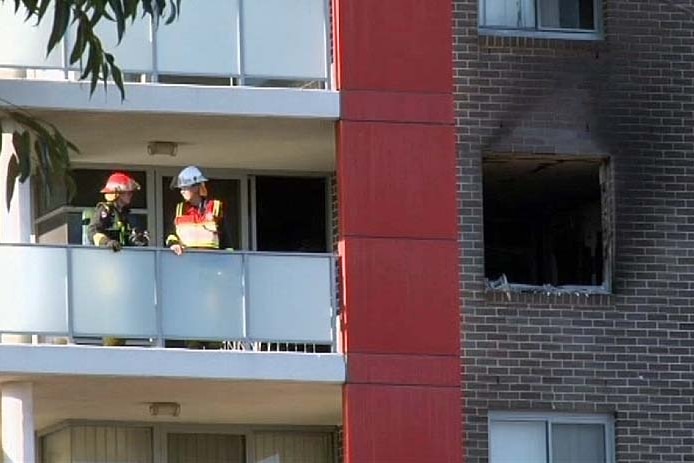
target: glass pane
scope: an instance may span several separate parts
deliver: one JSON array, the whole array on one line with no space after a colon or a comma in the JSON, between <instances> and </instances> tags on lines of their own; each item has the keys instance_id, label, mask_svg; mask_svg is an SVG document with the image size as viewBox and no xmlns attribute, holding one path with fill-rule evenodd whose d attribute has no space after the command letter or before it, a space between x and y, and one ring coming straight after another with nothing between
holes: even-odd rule
<instances>
[{"instance_id":1,"label":"glass pane","mask_svg":"<svg viewBox=\"0 0 694 463\"><path fill-rule=\"evenodd\" d=\"M64 180L56 176L52 176L50 180L50 190L45 187L44 183L39 175L33 175L31 184L33 189L32 194L36 216L39 217L60 207L68 204L67 195L67 189Z\"/></svg>"},{"instance_id":2,"label":"glass pane","mask_svg":"<svg viewBox=\"0 0 694 463\"><path fill-rule=\"evenodd\" d=\"M109 176L116 171L126 173L134 179L140 184L141 190L135 193L131 204L131 208L140 209L147 209L147 204L146 200L147 186L146 172L142 171L136 171L112 169L108 170L104 169L75 169L73 173L76 186L76 192L69 205L83 207L93 207L99 202L104 201L104 196L100 191L105 185Z\"/></svg>"},{"instance_id":3,"label":"glass pane","mask_svg":"<svg viewBox=\"0 0 694 463\"><path fill-rule=\"evenodd\" d=\"M327 17L324 0L253 0L244 2L242 17L243 24L244 74L251 76L276 77L287 77L326 78L326 45L325 30Z\"/></svg>"},{"instance_id":4,"label":"glass pane","mask_svg":"<svg viewBox=\"0 0 694 463\"><path fill-rule=\"evenodd\" d=\"M152 53L151 30L149 16L143 17L140 11L135 20L127 22L127 28L122 40L119 44L118 41L116 23L108 20L100 21L95 28L95 33L101 40L104 50L114 55L115 61L123 72L140 72L147 73L152 72ZM68 30L68 49L70 53L74 44L76 33L76 26L72 25ZM70 69L80 69L80 63L76 62Z\"/></svg>"},{"instance_id":5,"label":"glass pane","mask_svg":"<svg viewBox=\"0 0 694 463\"><path fill-rule=\"evenodd\" d=\"M595 30L594 17L594 0L540 0L539 4L541 23L541 27L546 28L556 28Z\"/></svg>"},{"instance_id":6,"label":"glass pane","mask_svg":"<svg viewBox=\"0 0 694 463\"><path fill-rule=\"evenodd\" d=\"M22 5L16 15L14 11L14 2L6 1L0 3L0 43L4 44L0 49L0 65L9 66L44 67L62 67L62 42L58 43L49 56L46 58L46 46L51 31L54 6L52 1L46 13L46 20L43 20L39 26L35 26L35 19L25 22L26 10Z\"/></svg>"},{"instance_id":7,"label":"glass pane","mask_svg":"<svg viewBox=\"0 0 694 463\"><path fill-rule=\"evenodd\" d=\"M29 333L67 333L66 310L67 253L65 249L31 246L0 246L0 260L4 268L13 270L4 272L0 281L0 292L2 299L0 306L0 331L11 331Z\"/></svg>"},{"instance_id":8,"label":"glass pane","mask_svg":"<svg viewBox=\"0 0 694 463\"><path fill-rule=\"evenodd\" d=\"M552 424L552 453L553 463L606 463L605 434L604 425L600 424Z\"/></svg>"},{"instance_id":9,"label":"glass pane","mask_svg":"<svg viewBox=\"0 0 694 463\"><path fill-rule=\"evenodd\" d=\"M156 332L154 253L150 251L141 251L125 250L115 253L108 249L88 248L72 248L72 268L71 283L75 334L84 336L93 335L113 335L127 337L153 337Z\"/></svg>"},{"instance_id":10,"label":"glass pane","mask_svg":"<svg viewBox=\"0 0 694 463\"><path fill-rule=\"evenodd\" d=\"M240 249L241 245L241 218L240 181L235 179L212 179L206 183L209 197L223 201L223 213L226 218L226 222L232 229L228 231L232 249ZM166 236L174 231L174 220L176 205L183 200L179 190L170 188L172 177L168 176L164 176L162 180L163 189L162 193L163 203L163 215L164 231L161 242L165 242Z\"/></svg>"},{"instance_id":11,"label":"glass pane","mask_svg":"<svg viewBox=\"0 0 694 463\"><path fill-rule=\"evenodd\" d=\"M331 280L330 273L331 261L328 257L249 255L247 282L249 289L249 338L263 340L321 342L331 342L332 338Z\"/></svg>"},{"instance_id":12,"label":"glass pane","mask_svg":"<svg viewBox=\"0 0 694 463\"><path fill-rule=\"evenodd\" d=\"M112 463L152 463L152 430L148 428L117 426L103 426L89 425L87 426L71 426L72 436L72 462L77 463L105 462Z\"/></svg>"},{"instance_id":13,"label":"glass pane","mask_svg":"<svg viewBox=\"0 0 694 463\"><path fill-rule=\"evenodd\" d=\"M303 432L264 432L254 434L255 463L328 463L334 461L333 454L333 442L331 433Z\"/></svg>"},{"instance_id":14,"label":"glass pane","mask_svg":"<svg viewBox=\"0 0 694 463\"><path fill-rule=\"evenodd\" d=\"M492 421L490 427L490 463L547 463L546 436L546 423L541 421Z\"/></svg>"},{"instance_id":15,"label":"glass pane","mask_svg":"<svg viewBox=\"0 0 694 463\"><path fill-rule=\"evenodd\" d=\"M534 0L481 0L481 10L482 25L487 26L491 26L515 28L535 28L535 15Z\"/></svg>"},{"instance_id":16,"label":"glass pane","mask_svg":"<svg viewBox=\"0 0 694 463\"><path fill-rule=\"evenodd\" d=\"M166 251L161 257L161 287L164 335L168 338L197 339L238 339L243 337L243 299L242 276L242 256L234 254L191 252L178 256Z\"/></svg>"},{"instance_id":17,"label":"glass pane","mask_svg":"<svg viewBox=\"0 0 694 463\"><path fill-rule=\"evenodd\" d=\"M186 0L179 18L169 25L161 24L157 32L158 67L159 72L177 74L227 75L239 74L238 61L238 0Z\"/></svg>"},{"instance_id":18,"label":"glass pane","mask_svg":"<svg viewBox=\"0 0 694 463\"><path fill-rule=\"evenodd\" d=\"M326 213L326 182L323 178L273 177L258 176L256 180L256 213L257 249L261 251L310 252L327 252Z\"/></svg>"},{"instance_id":19,"label":"glass pane","mask_svg":"<svg viewBox=\"0 0 694 463\"><path fill-rule=\"evenodd\" d=\"M170 433L167 437L167 463L245 463L245 442L243 436L223 434Z\"/></svg>"}]
</instances>

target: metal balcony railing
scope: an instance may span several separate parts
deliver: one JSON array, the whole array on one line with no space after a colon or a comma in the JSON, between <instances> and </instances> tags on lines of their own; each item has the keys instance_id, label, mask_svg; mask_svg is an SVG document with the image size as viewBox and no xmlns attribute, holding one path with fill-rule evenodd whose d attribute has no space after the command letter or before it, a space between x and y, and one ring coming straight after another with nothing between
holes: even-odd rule
<instances>
[{"instance_id":1,"label":"metal balcony railing","mask_svg":"<svg viewBox=\"0 0 694 463\"><path fill-rule=\"evenodd\" d=\"M197 84L321 88L330 88L330 18L327 0L184 0L178 20L168 25L151 24L147 18L130 22L122 42L118 44L115 23L105 19L98 24L97 30L106 51L113 53L128 81ZM0 77L72 80L79 79L80 63L69 64L67 60L75 39L74 25L69 29L65 39L47 57L45 51L51 29L51 20L45 20L38 26L24 21L24 11L14 12L14 2L0 3L0 43L13 45L0 48ZM46 18L51 19L54 15L48 10Z\"/></svg>"},{"instance_id":2,"label":"metal balcony railing","mask_svg":"<svg viewBox=\"0 0 694 463\"><path fill-rule=\"evenodd\" d=\"M0 260L3 270L0 280L0 333L66 336L70 341L111 336L163 346L170 340L200 340L260 346L275 345L275 349L258 350L287 350L276 345L321 345L334 353L337 349L335 258L330 254L313 254L213 251L191 251L179 257L167 249L145 248L127 248L118 253L98 247L0 244Z\"/></svg>"}]
</instances>

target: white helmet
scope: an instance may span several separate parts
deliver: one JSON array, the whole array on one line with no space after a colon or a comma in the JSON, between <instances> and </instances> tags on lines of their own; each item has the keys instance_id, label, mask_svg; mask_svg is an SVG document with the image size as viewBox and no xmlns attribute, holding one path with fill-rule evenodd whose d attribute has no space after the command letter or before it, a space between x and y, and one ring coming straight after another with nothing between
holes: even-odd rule
<instances>
[{"instance_id":1,"label":"white helmet","mask_svg":"<svg viewBox=\"0 0 694 463\"><path fill-rule=\"evenodd\" d=\"M182 188L204 183L209 180L207 179L199 168L195 166L189 166L180 171L180 172L177 176L172 179L171 186L172 189L177 188Z\"/></svg>"}]
</instances>

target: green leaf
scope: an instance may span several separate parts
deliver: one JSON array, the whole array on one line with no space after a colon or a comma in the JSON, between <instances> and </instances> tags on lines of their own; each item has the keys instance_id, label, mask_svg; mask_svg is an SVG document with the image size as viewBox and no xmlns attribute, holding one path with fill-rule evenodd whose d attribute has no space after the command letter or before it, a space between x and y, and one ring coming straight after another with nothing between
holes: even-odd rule
<instances>
[{"instance_id":1,"label":"green leaf","mask_svg":"<svg viewBox=\"0 0 694 463\"><path fill-rule=\"evenodd\" d=\"M14 193L15 188L16 180L19 175L19 166L16 158L12 157L9 161L7 168L6 185L6 209L9 211L11 205L11 201Z\"/></svg>"},{"instance_id":2,"label":"green leaf","mask_svg":"<svg viewBox=\"0 0 694 463\"><path fill-rule=\"evenodd\" d=\"M15 151L15 157L17 158L18 162L20 182L24 182L29 176L31 172L31 165L30 161L31 153L31 136L29 132L25 131L20 134L17 130L13 134L13 143Z\"/></svg>"},{"instance_id":3,"label":"green leaf","mask_svg":"<svg viewBox=\"0 0 694 463\"><path fill-rule=\"evenodd\" d=\"M39 5L37 13L37 22L41 22L47 11L47 9L50 4L50 0L41 0L41 2Z\"/></svg>"},{"instance_id":4,"label":"green leaf","mask_svg":"<svg viewBox=\"0 0 694 463\"><path fill-rule=\"evenodd\" d=\"M115 60L112 54L108 53L105 53L105 58L110 67L112 77L113 75L114 82L119 90L121 95L121 100L125 100L125 93L122 72L119 67L115 64Z\"/></svg>"},{"instance_id":5,"label":"green leaf","mask_svg":"<svg viewBox=\"0 0 694 463\"><path fill-rule=\"evenodd\" d=\"M70 64L74 64L81 58L83 54L87 44L85 36L85 27L84 22L80 20L77 28L75 40L69 59Z\"/></svg>"},{"instance_id":6,"label":"green leaf","mask_svg":"<svg viewBox=\"0 0 694 463\"><path fill-rule=\"evenodd\" d=\"M123 35L125 31L125 14L120 0L109 0L109 4L113 10L116 21L117 26L118 42L120 44L122 40Z\"/></svg>"},{"instance_id":7,"label":"green leaf","mask_svg":"<svg viewBox=\"0 0 694 463\"><path fill-rule=\"evenodd\" d=\"M47 49L47 55L49 55L56 45L64 36L69 24L70 16L70 6L67 0L55 0L55 8L53 26L49 39Z\"/></svg>"}]
</instances>

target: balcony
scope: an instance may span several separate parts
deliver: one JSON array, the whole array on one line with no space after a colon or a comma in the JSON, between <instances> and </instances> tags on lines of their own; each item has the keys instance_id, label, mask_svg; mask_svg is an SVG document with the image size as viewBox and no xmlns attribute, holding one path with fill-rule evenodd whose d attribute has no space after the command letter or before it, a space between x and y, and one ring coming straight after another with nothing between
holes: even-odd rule
<instances>
[{"instance_id":1,"label":"balcony","mask_svg":"<svg viewBox=\"0 0 694 463\"><path fill-rule=\"evenodd\" d=\"M69 343L101 343L101 337L112 336L125 339L130 345L160 347L182 340L219 341L228 349L253 350L288 350L310 352L338 352L334 257L330 254L272 253L254 252L190 252L178 257L167 249L142 248L124 250L118 253L96 247L0 244L0 260L7 271L0 281L3 303L0 307L0 333L40 335L40 339L67 338Z\"/></svg>"},{"instance_id":2,"label":"balcony","mask_svg":"<svg viewBox=\"0 0 694 463\"><path fill-rule=\"evenodd\" d=\"M17 106L50 110L78 110L216 115L263 116L334 119L339 116L339 98L332 83L329 10L327 0L186 0L177 21L168 25L153 24L146 18L130 23L122 42L118 44L115 23L104 19L96 28L106 51L112 53L122 70L126 89L126 98L123 102L118 91L112 83L106 92L99 91L93 98L88 98L88 84L79 80L81 63L69 64L67 59L74 43L75 31L69 28L65 39L46 57L45 49L51 29L52 12L48 11L44 23L39 26L23 22L22 13L14 14L14 2L0 4L0 41L15 45L0 49L0 93Z\"/></svg>"},{"instance_id":3,"label":"balcony","mask_svg":"<svg viewBox=\"0 0 694 463\"><path fill-rule=\"evenodd\" d=\"M327 0L186 0L177 21L167 26L152 24L147 18L131 23L122 42L118 44L115 23L104 19L96 29L106 50L113 53L119 65L130 81L212 85L242 85L264 87L330 88L329 14ZM14 2L5 2L0 8L0 41L15 44L0 51L0 67L14 69L5 77L69 80L79 78L79 64L70 65L66 59L74 43L75 31L70 28L65 39L46 57L45 48L50 34L51 22L47 20L37 27L23 21L22 13L14 14ZM47 11L46 18L53 18L52 11Z\"/></svg>"}]
</instances>

